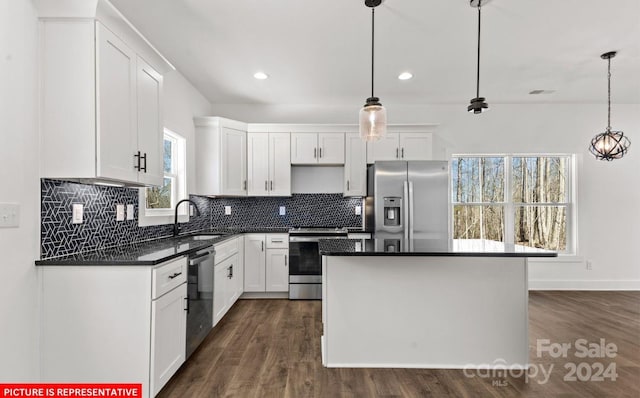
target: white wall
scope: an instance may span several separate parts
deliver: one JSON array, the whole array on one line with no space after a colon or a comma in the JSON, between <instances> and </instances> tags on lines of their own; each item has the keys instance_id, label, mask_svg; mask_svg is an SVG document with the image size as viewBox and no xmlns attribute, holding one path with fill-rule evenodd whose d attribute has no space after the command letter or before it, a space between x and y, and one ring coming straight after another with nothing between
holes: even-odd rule
<instances>
[{"instance_id":1,"label":"white wall","mask_svg":"<svg viewBox=\"0 0 640 398\"><path fill-rule=\"evenodd\" d=\"M165 127L184 137L187 141L187 175L188 173L187 186L188 192L191 192L195 186L196 177L195 162L195 130L193 121L193 117L198 116L206 116L211 114L211 105L200 92L187 81L179 71L173 71L164 75L163 90L163 112L165 123Z\"/></svg>"},{"instance_id":2,"label":"white wall","mask_svg":"<svg viewBox=\"0 0 640 398\"><path fill-rule=\"evenodd\" d=\"M30 1L0 0L0 96L1 100L0 111L0 202L20 204L20 227L0 229L0 269L2 273L2 287L0 291L0 318L2 326L0 340L0 382L38 380L38 280L34 261L39 256L39 163L36 155L38 151L37 118L37 37L36 10Z\"/></svg>"},{"instance_id":3,"label":"white wall","mask_svg":"<svg viewBox=\"0 0 640 398\"><path fill-rule=\"evenodd\" d=\"M590 139L606 127L606 104L495 104L490 102L491 111L481 115L467 114L466 104L421 106L386 104L390 123L440 123L436 134L448 144L448 153L525 153L540 152L577 154L578 252L574 258L546 263L532 262L529 275L531 288L542 289L640 289L640 258L634 250L640 242L640 104L613 104L612 126L616 129L625 131L632 141L630 152L624 159L611 162L599 162L592 158L587 149ZM306 106L302 105L276 106L213 104L213 114L247 122L282 123L356 123L360 103L349 106ZM592 270L586 270L586 260L592 261Z\"/></svg>"},{"instance_id":4,"label":"white wall","mask_svg":"<svg viewBox=\"0 0 640 398\"><path fill-rule=\"evenodd\" d=\"M0 382L38 381L39 377L39 279L34 262L39 256L40 191L39 172L39 160L33 155L38 153L37 48L37 12L31 1L0 0L0 76L1 116L2 128L0 134L0 203L18 203L20 207L20 228L0 229L0 266L3 276L0 292L0 317L2 324L0 339ZM166 127L183 135L188 141L188 163L189 181L195 181L193 117L210 114L210 104L179 72L173 71L164 76L164 109Z\"/></svg>"}]
</instances>

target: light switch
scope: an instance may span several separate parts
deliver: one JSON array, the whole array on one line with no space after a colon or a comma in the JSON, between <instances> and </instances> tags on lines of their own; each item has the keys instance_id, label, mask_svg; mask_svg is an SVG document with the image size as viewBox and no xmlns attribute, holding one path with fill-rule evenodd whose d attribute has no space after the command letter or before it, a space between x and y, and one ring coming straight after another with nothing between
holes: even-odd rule
<instances>
[{"instance_id":1,"label":"light switch","mask_svg":"<svg viewBox=\"0 0 640 398\"><path fill-rule=\"evenodd\" d=\"M362 207L360 206L355 206L355 215L361 215L362 213Z\"/></svg>"},{"instance_id":2,"label":"light switch","mask_svg":"<svg viewBox=\"0 0 640 398\"><path fill-rule=\"evenodd\" d=\"M225 209L225 215L231 215L231 206L225 206L224 211Z\"/></svg>"},{"instance_id":3,"label":"light switch","mask_svg":"<svg viewBox=\"0 0 640 398\"><path fill-rule=\"evenodd\" d=\"M0 206L0 227L5 228L18 227L19 225L20 204L5 203L1 203Z\"/></svg>"},{"instance_id":4,"label":"light switch","mask_svg":"<svg viewBox=\"0 0 640 398\"><path fill-rule=\"evenodd\" d=\"M133 220L134 218L134 205L130 204L128 205L127 206L127 210L126 219L129 220Z\"/></svg>"},{"instance_id":5,"label":"light switch","mask_svg":"<svg viewBox=\"0 0 640 398\"><path fill-rule=\"evenodd\" d=\"M284 206L280 206L279 209L279 215L283 216L286 215L286 207Z\"/></svg>"},{"instance_id":6,"label":"light switch","mask_svg":"<svg viewBox=\"0 0 640 398\"><path fill-rule=\"evenodd\" d=\"M83 204L73 204L72 207L72 223L75 224L79 224L83 223Z\"/></svg>"},{"instance_id":7,"label":"light switch","mask_svg":"<svg viewBox=\"0 0 640 398\"><path fill-rule=\"evenodd\" d=\"M124 221L125 217L125 208L124 204L117 204L116 207L116 221Z\"/></svg>"}]
</instances>

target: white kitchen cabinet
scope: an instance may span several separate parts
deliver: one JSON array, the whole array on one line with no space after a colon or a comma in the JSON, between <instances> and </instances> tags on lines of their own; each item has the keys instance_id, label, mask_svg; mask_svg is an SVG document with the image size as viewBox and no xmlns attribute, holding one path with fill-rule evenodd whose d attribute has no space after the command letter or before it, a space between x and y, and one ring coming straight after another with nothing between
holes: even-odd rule
<instances>
[{"instance_id":1,"label":"white kitchen cabinet","mask_svg":"<svg viewBox=\"0 0 640 398\"><path fill-rule=\"evenodd\" d=\"M247 133L247 166L248 196L291 196L291 168L290 133Z\"/></svg>"},{"instance_id":2,"label":"white kitchen cabinet","mask_svg":"<svg viewBox=\"0 0 640 398\"><path fill-rule=\"evenodd\" d=\"M194 119L196 130L196 185L194 193L200 195L237 196L247 196L247 127L245 123L217 117L198 117Z\"/></svg>"},{"instance_id":3,"label":"white kitchen cabinet","mask_svg":"<svg viewBox=\"0 0 640 398\"><path fill-rule=\"evenodd\" d=\"M345 147L344 138L344 133L291 133L291 164L333 164L335 165L344 164L345 160L345 156L344 151Z\"/></svg>"},{"instance_id":4,"label":"white kitchen cabinet","mask_svg":"<svg viewBox=\"0 0 640 398\"><path fill-rule=\"evenodd\" d=\"M266 238L265 234L244 234L244 292L257 292L264 291L266 274L265 264L266 258L265 248Z\"/></svg>"},{"instance_id":5,"label":"white kitchen cabinet","mask_svg":"<svg viewBox=\"0 0 640 398\"><path fill-rule=\"evenodd\" d=\"M344 182L343 192L345 196L367 196L367 181L366 142L361 139L359 133L345 133L345 151Z\"/></svg>"},{"instance_id":6,"label":"white kitchen cabinet","mask_svg":"<svg viewBox=\"0 0 640 398\"><path fill-rule=\"evenodd\" d=\"M288 292L288 234L245 234L244 269L244 292Z\"/></svg>"},{"instance_id":7,"label":"white kitchen cabinet","mask_svg":"<svg viewBox=\"0 0 640 398\"><path fill-rule=\"evenodd\" d=\"M245 257L239 252L243 246L242 237L236 237L215 245L214 244L215 255L214 278L213 326L217 324L233 305L244 291L243 287L243 268L242 259Z\"/></svg>"},{"instance_id":8,"label":"white kitchen cabinet","mask_svg":"<svg viewBox=\"0 0 640 398\"><path fill-rule=\"evenodd\" d=\"M266 271L265 288L265 292L283 292L288 291L289 280L288 255L288 249L267 249L266 254L266 260L265 267Z\"/></svg>"},{"instance_id":9,"label":"white kitchen cabinet","mask_svg":"<svg viewBox=\"0 0 640 398\"><path fill-rule=\"evenodd\" d=\"M186 286L187 264L186 257L181 257L156 266L121 265L57 266L41 266L42 298L41 376L42 382L107 383L123 380L142 384L143 397L153 397L184 361L186 332Z\"/></svg>"},{"instance_id":10,"label":"white kitchen cabinet","mask_svg":"<svg viewBox=\"0 0 640 398\"><path fill-rule=\"evenodd\" d=\"M151 339L152 353L151 363L152 367L152 393L154 397L185 361L186 333L186 323L187 313L185 309L187 294L187 285L184 283L157 299L152 301L151 311L152 327Z\"/></svg>"},{"instance_id":11,"label":"white kitchen cabinet","mask_svg":"<svg viewBox=\"0 0 640 398\"><path fill-rule=\"evenodd\" d=\"M144 170L138 173L138 180L146 185L162 185L164 176L163 159L163 143L164 139L161 100L163 77L138 55L137 60L137 147L141 152L141 166Z\"/></svg>"},{"instance_id":12,"label":"white kitchen cabinet","mask_svg":"<svg viewBox=\"0 0 640 398\"><path fill-rule=\"evenodd\" d=\"M40 19L40 79L41 83L40 100L42 177L65 179L86 182L108 181L137 186L162 184L162 122L161 107L162 77L157 67L153 67L138 54L139 46L134 47L97 20L66 18Z\"/></svg>"},{"instance_id":13,"label":"white kitchen cabinet","mask_svg":"<svg viewBox=\"0 0 640 398\"><path fill-rule=\"evenodd\" d=\"M397 133L390 132L380 140L367 143L367 163L374 163L375 161L398 160L431 160L433 157L433 138L432 133L421 133L423 132L413 133L409 132Z\"/></svg>"}]
</instances>

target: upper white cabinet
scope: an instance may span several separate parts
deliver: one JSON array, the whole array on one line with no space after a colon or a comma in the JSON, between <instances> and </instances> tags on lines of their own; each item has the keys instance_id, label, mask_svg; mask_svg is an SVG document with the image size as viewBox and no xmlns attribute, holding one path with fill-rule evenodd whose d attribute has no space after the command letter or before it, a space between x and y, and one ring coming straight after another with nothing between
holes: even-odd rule
<instances>
[{"instance_id":1,"label":"upper white cabinet","mask_svg":"<svg viewBox=\"0 0 640 398\"><path fill-rule=\"evenodd\" d=\"M361 139L359 133L345 133L345 151L344 182L344 196L366 196L367 192L367 183L366 179L367 175L366 150L367 149L366 142Z\"/></svg>"},{"instance_id":2,"label":"upper white cabinet","mask_svg":"<svg viewBox=\"0 0 640 398\"><path fill-rule=\"evenodd\" d=\"M247 133L247 174L248 196L291 196L291 172L290 149L290 133Z\"/></svg>"},{"instance_id":3,"label":"upper white cabinet","mask_svg":"<svg viewBox=\"0 0 640 398\"><path fill-rule=\"evenodd\" d=\"M244 123L218 117L198 117L194 119L196 130L196 187L193 193L200 195L233 196L247 196L247 127Z\"/></svg>"},{"instance_id":4,"label":"upper white cabinet","mask_svg":"<svg viewBox=\"0 0 640 398\"><path fill-rule=\"evenodd\" d=\"M344 133L291 133L291 164L336 164L334 165L344 164L345 160L345 148Z\"/></svg>"},{"instance_id":5,"label":"upper white cabinet","mask_svg":"<svg viewBox=\"0 0 640 398\"><path fill-rule=\"evenodd\" d=\"M431 160L433 151L433 140L432 133L420 132L416 133L408 132L404 133L389 133L383 138L377 141L367 143L367 163L374 163L375 161L396 160Z\"/></svg>"},{"instance_id":6,"label":"upper white cabinet","mask_svg":"<svg viewBox=\"0 0 640 398\"><path fill-rule=\"evenodd\" d=\"M143 57L150 53L157 55L152 48L122 33L115 33L98 20L83 18L48 18L40 20L41 140L42 177L86 181L86 182L109 181L132 185L162 185L162 114L161 110L162 76L156 63L154 67Z\"/></svg>"}]
</instances>

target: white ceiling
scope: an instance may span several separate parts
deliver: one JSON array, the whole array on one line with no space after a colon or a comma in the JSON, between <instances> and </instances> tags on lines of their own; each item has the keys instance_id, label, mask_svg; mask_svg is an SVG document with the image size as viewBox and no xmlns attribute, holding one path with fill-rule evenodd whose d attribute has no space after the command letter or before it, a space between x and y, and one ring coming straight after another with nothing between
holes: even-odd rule
<instances>
[{"instance_id":1,"label":"white ceiling","mask_svg":"<svg viewBox=\"0 0 640 398\"><path fill-rule=\"evenodd\" d=\"M362 104L370 94L370 10L359 0L112 0L113 4L213 103L236 104ZM490 103L606 103L606 62L599 55L612 49L620 52L612 61L612 99L614 103L640 103L640 0L493 0L482 8L481 94ZM469 0L386 0L376 11L376 94L383 104L467 103L475 94L477 9L469 7ZM534 89L556 90L555 94L534 96L527 93ZM270 75L269 80L259 81L252 77L258 69ZM401 71L414 73L413 80L401 81L396 78Z\"/></svg>"}]
</instances>

